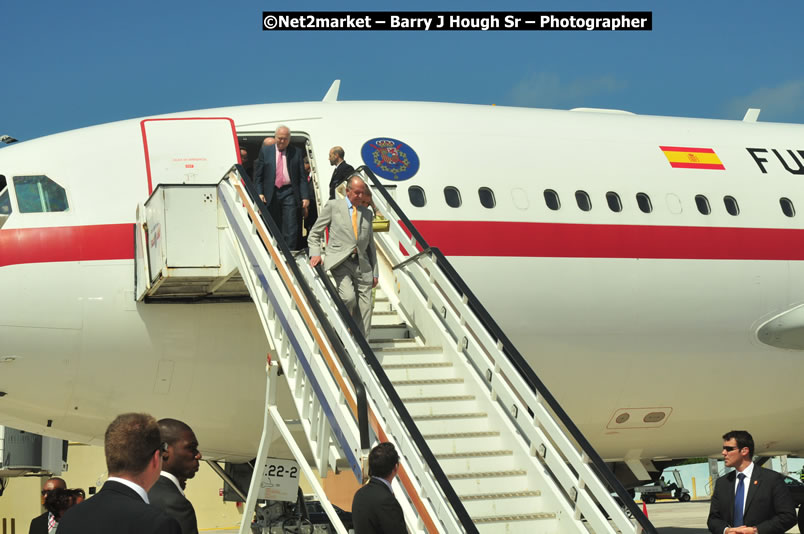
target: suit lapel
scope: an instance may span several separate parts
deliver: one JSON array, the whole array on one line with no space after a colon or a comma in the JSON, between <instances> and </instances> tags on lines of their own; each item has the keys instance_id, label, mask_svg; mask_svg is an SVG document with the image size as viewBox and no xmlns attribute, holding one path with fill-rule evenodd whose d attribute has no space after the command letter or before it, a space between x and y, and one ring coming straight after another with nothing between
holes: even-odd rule
<instances>
[{"instance_id":1,"label":"suit lapel","mask_svg":"<svg viewBox=\"0 0 804 534\"><path fill-rule=\"evenodd\" d=\"M732 523L734 519L734 510L736 485L736 471L731 471L727 476L728 483L727 487L729 491L729 498L727 499L728 507L728 513L729 523Z\"/></svg>"},{"instance_id":2,"label":"suit lapel","mask_svg":"<svg viewBox=\"0 0 804 534\"><path fill-rule=\"evenodd\" d=\"M760 479L761 477L761 468L755 464L751 479L748 485L746 499L744 509L744 517L748 510L754 496L762 482Z\"/></svg>"}]
</instances>

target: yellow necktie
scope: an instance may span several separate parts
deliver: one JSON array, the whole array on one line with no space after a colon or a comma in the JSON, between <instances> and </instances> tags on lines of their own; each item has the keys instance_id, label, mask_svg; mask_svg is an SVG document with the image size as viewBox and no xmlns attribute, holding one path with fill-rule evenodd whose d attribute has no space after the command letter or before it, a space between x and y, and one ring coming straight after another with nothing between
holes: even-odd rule
<instances>
[{"instance_id":1,"label":"yellow necktie","mask_svg":"<svg viewBox=\"0 0 804 534\"><path fill-rule=\"evenodd\" d=\"M356 205L351 208L353 209L352 216L352 225L354 233L355 238L357 241L358 235L357 216L358 214Z\"/></svg>"}]
</instances>

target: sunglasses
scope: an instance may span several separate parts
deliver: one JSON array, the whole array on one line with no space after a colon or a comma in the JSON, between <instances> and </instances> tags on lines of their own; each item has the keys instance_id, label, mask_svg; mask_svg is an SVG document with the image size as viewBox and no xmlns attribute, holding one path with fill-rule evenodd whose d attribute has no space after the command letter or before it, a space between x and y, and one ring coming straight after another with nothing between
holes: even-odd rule
<instances>
[{"instance_id":1,"label":"sunglasses","mask_svg":"<svg viewBox=\"0 0 804 534\"><path fill-rule=\"evenodd\" d=\"M151 454L155 452L160 451L164 453L167 452L168 448L168 443L163 441L160 444L157 448L153 450Z\"/></svg>"},{"instance_id":2,"label":"sunglasses","mask_svg":"<svg viewBox=\"0 0 804 534\"><path fill-rule=\"evenodd\" d=\"M736 450L739 448L736 446L725 446L725 445L721 448L724 450L728 452L730 452L734 450Z\"/></svg>"}]
</instances>

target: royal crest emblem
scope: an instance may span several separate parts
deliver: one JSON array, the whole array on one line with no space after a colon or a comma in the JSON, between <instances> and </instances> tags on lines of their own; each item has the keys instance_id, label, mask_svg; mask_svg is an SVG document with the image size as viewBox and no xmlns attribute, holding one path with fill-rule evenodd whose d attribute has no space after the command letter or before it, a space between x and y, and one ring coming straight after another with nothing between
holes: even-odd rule
<instances>
[{"instance_id":1,"label":"royal crest emblem","mask_svg":"<svg viewBox=\"0 0 804 534\"><path fill-rule=\"evenodd\" d=\"M361 150L361 155L364 162L376 175L382 178L394 181L402 181L412 178L419 169L419 161L418 156L412 148L401 141L390 138L375 138L365 142Z\"/></svg>"}]
</instances>

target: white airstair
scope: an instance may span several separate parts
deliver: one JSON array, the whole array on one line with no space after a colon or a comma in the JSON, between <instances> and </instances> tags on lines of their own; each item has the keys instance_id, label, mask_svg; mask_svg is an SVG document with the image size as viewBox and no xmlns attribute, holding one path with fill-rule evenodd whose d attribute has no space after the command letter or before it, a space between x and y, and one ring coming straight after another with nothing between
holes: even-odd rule
<instances>
[{"instance_id":1,"label":"white airstair","mask_svg":"<svg viewBox=\"0 0 804 534\"><path fill-rule=\"evenodd\" d=\"M389 232L374 234L380 260L380 277L369 340L362 337L321 268L312 269L305 255L294 256L277 237L277 229L236 165L218 185L203 186L215 199L216 213L206 239L221 257L187 269L193 284L169 281L181 267L165 267L151 261L160 249L154 226L163 224L162 233L173 231L153 205L139 206L137 226L137 296L145 301L165 298L165 288L183 288L166 292L188 298L243 297L247 291L257 308L270 349L263 435L245 510L253 510L261 494L268 445L279 432L287 442L337 531L346 533L289 427L276 405L277 380L286 379L316 468L322 477L330 470L349 468L358 480L366 480L368 448L380 441L392 441L401 455L401 469L393 484L410 532L526 532L656 532L615 478L438 249L430 247L370 171L362 170L379 212L390 221ZM160 185L151 197L166 199L185 185ZM250 515L245 513L241 533L249 532Z\"/></svg>"}]
</instances>

